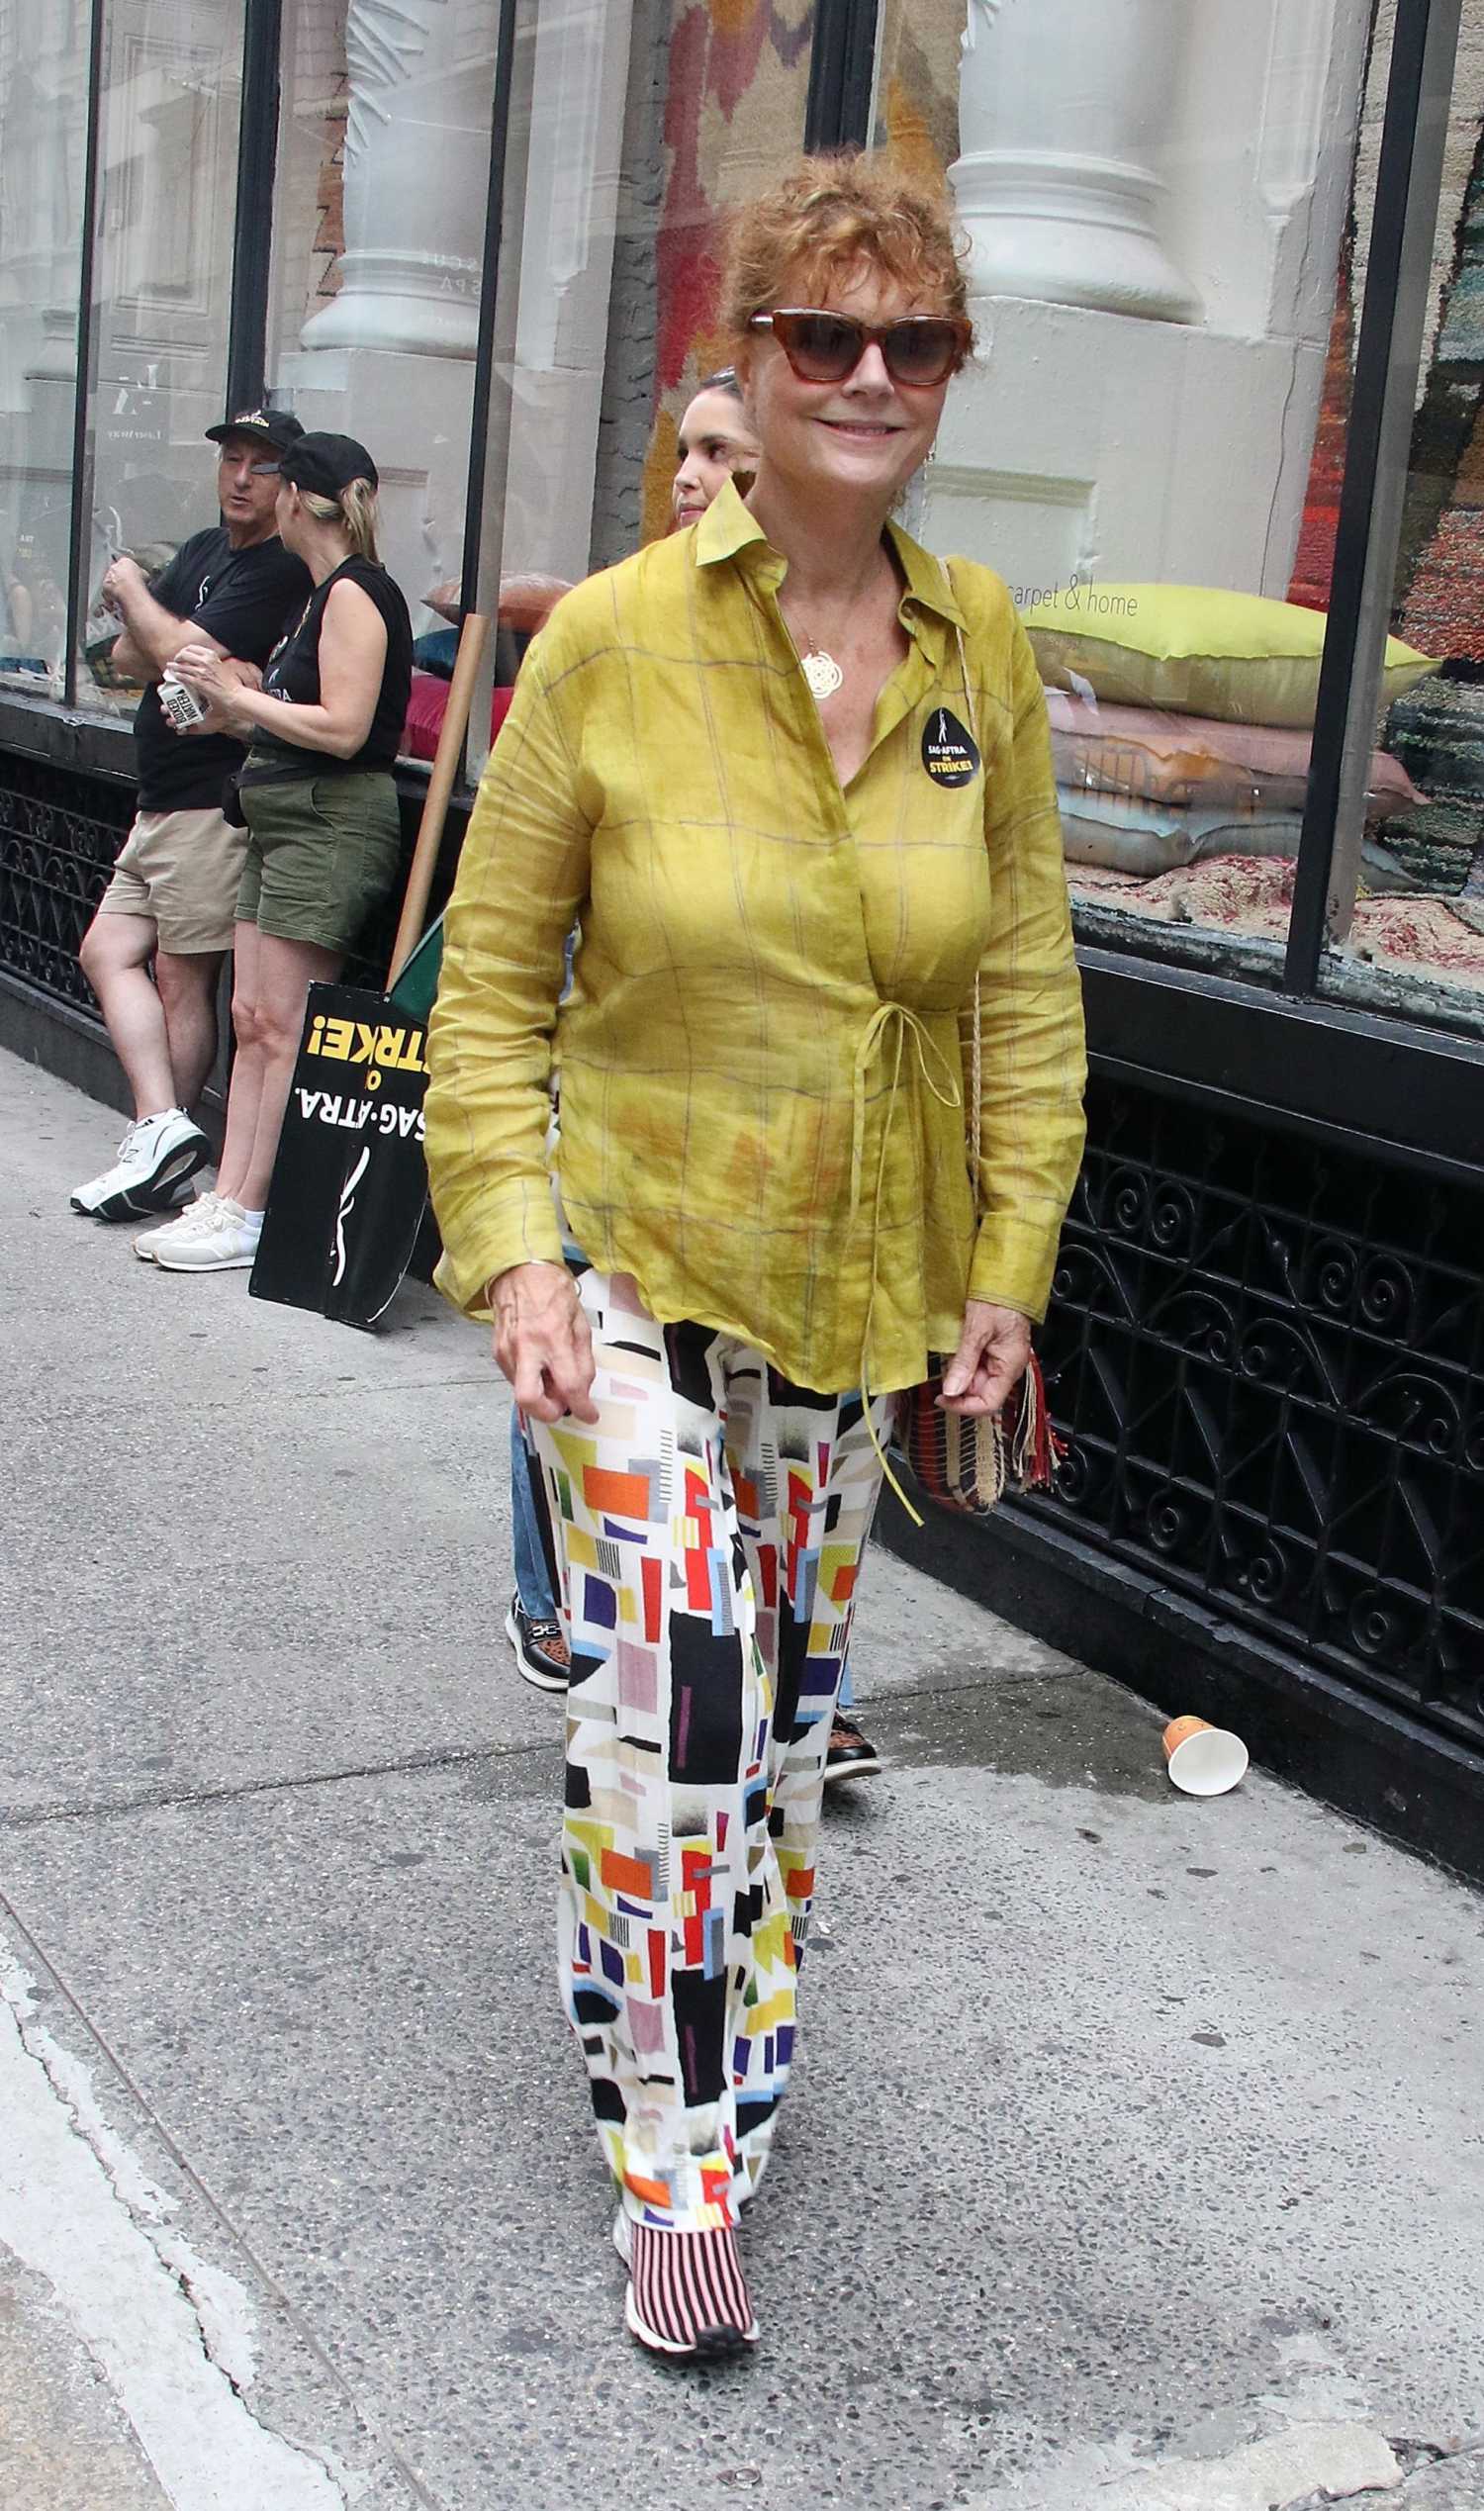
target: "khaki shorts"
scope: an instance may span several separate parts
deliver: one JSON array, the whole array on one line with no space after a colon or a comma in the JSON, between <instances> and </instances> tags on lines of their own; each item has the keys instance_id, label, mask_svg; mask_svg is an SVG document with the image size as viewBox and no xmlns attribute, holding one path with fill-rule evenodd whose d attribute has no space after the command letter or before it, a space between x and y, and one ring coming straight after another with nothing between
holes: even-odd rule
<instances>
[{"instance_id":1,"label":"khaki shorts","mask_svg":"<svg viewBox=\"0 0 1484 2511\"><path fill-rule=\"evenodd\" d=\"M217 808L194 808L163 812L139 811L117 859L112 879L99 903L99 912L126 913L153 920L160 950L175 956L220 953L232 948L233 913L247 832L232 826Z\"/></svg>"},{"instance_id":2,"label":"khaki shorts","mask_svg":"<svg viewBox=\"0 0 1484 2511\"><path fill-rule=\"evenodd\" d=\"M401 859L401 821L395 784L386 772L368 771L309 778L278 779L242 788L240 800L248 821L248 841L236 902L236 917L271 935L343 953L352 947L369 915L385 900L395 884Z\"/></svg>"}]
</instances>

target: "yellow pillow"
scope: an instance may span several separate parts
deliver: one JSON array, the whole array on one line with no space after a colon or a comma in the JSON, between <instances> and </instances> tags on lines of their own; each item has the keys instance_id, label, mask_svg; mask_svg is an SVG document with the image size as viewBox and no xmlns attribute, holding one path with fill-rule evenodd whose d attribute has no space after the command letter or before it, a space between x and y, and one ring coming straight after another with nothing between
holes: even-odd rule
<instances>
[{"instance_id":1,"label":"yellow pillow","mask_svg":"<svg viewBox=\"0 0 1484 2511\"><path fill-rule=\"evenodd\" d=\"M1206 715L1224 721L1299 727L1313 725L1327 613L1248 593L1161 583L1117 585L1092 582L1071 585L1047 601L1028 600L1021 611L1046 684L1068 689L1075 674L1103 700ZM1384 705L1439 665L1394 637L1387 640L1382 680Z\"/></svg>"}]
</instances>

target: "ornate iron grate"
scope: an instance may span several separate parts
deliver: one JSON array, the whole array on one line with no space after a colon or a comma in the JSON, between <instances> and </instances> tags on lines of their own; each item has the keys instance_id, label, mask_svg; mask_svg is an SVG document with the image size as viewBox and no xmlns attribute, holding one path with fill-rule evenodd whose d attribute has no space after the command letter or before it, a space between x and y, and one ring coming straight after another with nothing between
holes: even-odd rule
<instances>
[{"instance_id":1,"label":"ornate iron grate","mask_svg":"<svg viewBox=\"0 0 1484 2511\"><path fill-rule=\"evenodd\" d=\"M57 768L0 750L0 966L96 1019L98 1003L77 965L77 951L133 817L133 789L113 786L96 775ZM391 897L376 913L345 969L346 981L381 987L396 928L401 881Z\"/></svg>"},{"instance_id":2,"label":"ornate iron grate","mask_svg":"<svg viewBox=\"0 0 1484 2511\"><path fill-rule=\"evenodd\" d=\"M1067 1224L1044 1345L1054 1416L1071 1443L1059 1500L1027 1505L1075 1524L1078 1533L1326 1667L1476 1743L1484 1736L1484 1199L1253 1124L1214 1119L1199 1106L1098 1080L1089 1095L1089 1150Z\"/></svg>"},{"instance_id":3,"label":"ornate iron grate","mask_svg":"<svg viewBox=\"0 0 1484 2511\"><path fill-rule=\"evenodd\" d=\"M0 966L58 998L97 1017L96 999L77 966L77 950L132 818L133 794L97 778L0 752Z\"/></svg>"}]
</instances>

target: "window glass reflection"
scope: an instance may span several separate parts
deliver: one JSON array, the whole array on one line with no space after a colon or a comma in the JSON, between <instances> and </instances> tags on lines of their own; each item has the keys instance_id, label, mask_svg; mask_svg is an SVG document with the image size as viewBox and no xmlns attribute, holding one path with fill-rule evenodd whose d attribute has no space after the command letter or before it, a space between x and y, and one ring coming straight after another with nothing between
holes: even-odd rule
<instances>
[{"instance_id":1,"label":"window glass reflection","mask_svg":"<svg viewBox=\"0 0 1484 2511\"><path fill-rule=\"evenodd\" d=\"M89 12L85 0L0 0L0 686L34 694L63 694L77 323L86 126Z\"/></svg>"},{"instance_id":2,"label":"window glass reflection","mask_svg":"<svg viewBox=\"0 0 1484 2511\"><path fill-rule=\"evenodd\" d=\"M1367 0L1212 0L1178 11L1162 0L1040 0L1034 11L886 2L877 83L877 143L947 174L970 241L982 356L950 398L940 444L908 517L931 546L992 564L1008 581L1036 648L1050 699L1070 880L1082 933L1118 945L1195 956L1277 981L1310 760L1338 485L1349 411L1356 161L1364 162L1387 65ZM1406 797L1406 778L1394 762L1378 766L1378 808ZM1428 667L1394 656L1394 689Z\"/></svg>"},{"instance_id":3,"label":"window glass reflection","mask_svg":"<svg viewBox=\"0 0 1484 2511\"><path fill-rule=\"evenodd\" d=\"M561 513L574 507L581 530L565 542L564 574L614 561L669 529L680 421L699 382L724 361L713 303L722 228L728 208L756 190L801 148L813 19L811 0L770 0L770 5L706 11L676 0L670 8L634 12L614 4L599 11L610 66L595 65L606 83L621 21L624 56L615 89L603 84L591 128L593 177L564 208L569 251L592 253L591 295L579 316L580 289L540 237L546 214L539 206L531 222L521 276L522 370L517 376L516 432L506 547L516 565L557 568ZM556 502L521 476L536 447L519 415L531 406L528 359L563 363L561 303L569 305L592 344L565 356L592 377L591 397L546 443L541 465ZM533 144L530 195L537 205L550 176ZM540 93L532 136L542 136Z\"/></svg>"},{"instance_id":4,"label":"window glass reflection","mask_svg":"<svg viewBox=\"0 0 1484 2511\"><path fill-rule=\"evenodd\" d=\"M243 0L112 0L106 13L101 65L98 220L94 287L94 360L89 397L92 501L84 520L87 603L78 658L78 694L82 703L131 714L139 695L112 661L120 621L102 596L102 579L113 559L127 552L153 578L192 532L216 522L216 460L204 432L223 416L232 284Z\"/></svg>"},{"instance_id":5,"label":"window glass reflection","mask_svg":"<svg viewBox=\"0 0 1484 2511\"><path fill-rule=\"evenodd\" d=\"M518 214L507 231L520 243L502 260L495 400L509 408L510 432L500 563L502 635L495 654L497 681L509 683L526 632L538 624L556 590L672 528L681 422L700 384L722 361L713 304L722 228L727 211L801 149L813 14L811 0L774 0L711 12L689 4L635 10L628 0L528 0L519 12L510 155L524 171ZM492 721L500 723L508 691L497 686Z\"/></svg>"},{"instance_id":6,"label":"window glass reflection","mask_svg":"<svg viewBox=\"0 0 1484 2511\"><path fill-rule=\"evenodd\" d=\"M270 395L309 428L350 435L368 449L379 468L383 557L411 606L420 669L446 686L452 663L462 563L488 173L498 9L476 0L287 0L284 18L268 361Z\"/></svg>"}]
</instances>

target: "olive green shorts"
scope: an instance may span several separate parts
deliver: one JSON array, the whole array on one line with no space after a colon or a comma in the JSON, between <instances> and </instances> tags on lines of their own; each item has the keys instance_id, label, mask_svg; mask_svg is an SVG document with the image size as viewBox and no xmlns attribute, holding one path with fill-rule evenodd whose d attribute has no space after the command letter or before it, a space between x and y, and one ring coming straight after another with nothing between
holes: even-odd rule
<instances>
[{"instance_id":1,"label":"olive green shorts","mask_svg":"<svg viewBox=\"0 0 1484 2511\"><path fill-rule=\"evenodd\" d=\"M270 781L241 788L241 805L248 824L246 851L236 900L236 918L278 938L316 944L334 953L350 950L367 919L394 888L401 853L400 815L394 782L388 773L371 771Z\"/></svg>"}]
</instances>

